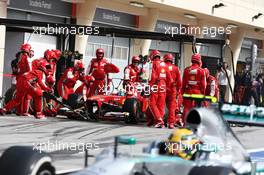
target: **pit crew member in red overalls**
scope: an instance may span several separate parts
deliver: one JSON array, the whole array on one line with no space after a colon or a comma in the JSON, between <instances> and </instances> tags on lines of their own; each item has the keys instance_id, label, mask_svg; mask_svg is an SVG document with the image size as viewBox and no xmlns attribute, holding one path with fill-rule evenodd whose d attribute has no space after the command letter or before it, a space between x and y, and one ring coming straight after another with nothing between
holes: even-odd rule
<instances>
[{"instance_id":1,"label":"pit crew member in red overalls","mask_svg":"<svg viewBox=\"0 0 264 175\"><path fill-rule=\"evenodd\" d=\"M63 98L65 100L67 100L69 95L73 93L74 93L74 87L77 81L78 80L83 81L84 79L84 66L82 62L81 61L77 61L75 64L74 68L70 68L66 69L62 76L60 78L58 82L58 92L59 96Z\"/></svg>"},{"instance_id":2,"label":"pit crew member in red overalls","mask_svg":"<svg viewBox=\"0 0 264 175\"><path fill-rule=\"evenodd\" d=\"M34 98L34 104L35 116L38 120L46 117L42 114L42 97L43 95L42 90L49 92L52 92L52 89L42 82L44 76L48 74L48 71L46 67L46 62L42 60L38 62L37 70L30 71L25 73L18 78L17 83L17 90L16 97L5 105L0 111L1 115L8 111L9 111L13 108L16 107L20 104L21 104L21 99L22 99L28 94Z\"/></svg>"},{"instance_id":3,"label":"pit crew member in red overalls","mask_svg":"<svg viewBox=\"0 0 264 175\"><path fill-rule=\"evenodd\" d=\"M171 86L167 86L166 98L166 102L168 110L168 119L167 124L168 122L168 128L173 129L175 124L179 124L181 122L181 118L175 113L179 114L179 108L176 98L178 97L176 96L180 94L182 83L181 77L179 69L176 65L173 64L173 55L171 54L165 54L163 58L165 63L166 63L167 68L169 71L172 77L172 82Z\"/></svg>"},{"instance_id":4,"label":"pit crew member in red overalls","mask_svg":"<svg viewBox=\"0 0 264 175\"><path fill-rule=\"evenodd\" d=\"M18 72L17 70L16 79L17 81L23 74L32 70L32 68L31 70L30 59L34 56L33 52L34 53L31 49L31 45L27 43L23 44L22 44L20 48L21 54L20 52L19 58L17 64ZM28 111L29 106L30 96L26 95L20 100L22 101L21 105L18 106L17 110L17 114L20 115L25 116L29 116Z\"/></svg>"},{"instance_id":5,"label":"pit crew member in red overalls","mask_svg":"<svg viewBox=\"0 0 264 175\"><path fill-rule=\"evenodd\" d=\"M43 112L45 116L54 117L57 115L58 107L58 103L50 99L44 99L44 101ZM48 75L46 78L45 83L49 88L54 89L55 81L54 77L52 75Z\"/></svg>"},{"instance_id":6,"label":"pit crew member in red overalls","mask_svg":"<svg viewBox=\"0 0 264 175\"><path fill-rule=\"evenodd\" d=\"M212 96L212 97L216 97L217 100L219 97L219 92L217 79L213 76L211 75L209 75L207 79L207 83L205 95Z\"/></svg>"},{"instance_id":7,"label":"pit crew member in red overalls","mask_svg":"<svg viewBox=\"0 0 264 175\"><path fill-rule=\"evenodd\" d=\"M210 75L210 71L208 70L207 66L203 64L204 69L206 77L206 86L205 95L208 96L216 97L217 100L218 98L218 93L219 93L217 80L214 76ZM208 101L204 101L202 105L206 107L210 105L210 102Z\"/></svg>"},{"instance_id":8,"label":"pit crew member in red overalls","mask_svg":"<svg viewBox=\"0 0 264 175\"><path fill-rule=\"evenodd\" d=\"M93 76L87 75L84 77L84 81L82 83L75 91L76 94L80 94L84 96L83 97L84 101L86 101L88 97L90 89L90 88L92 85L94 81L95 80Z\"/></svg>"},{"instance_id":9,"label":"pit crew member in red overalls","mask_svg":"<svg viewBox=\"0 0 264 175\"><path fill-rule=\"evenodd\" d=\"M154 127L157 128L164 128L164 123L163 119L165 111L165 107L166 91L167 86L171 86L172 80L170 73L167 69L166 64L160 60L160 52L157 50L153 50L151 53L150 57L152 61L152 65L151 78L149 82L149 85L151 89L149 104L149 108L152 115L153 115L154 121ZM147 115L147 122L150 123L151 118Z\"/></svg>"},{"instance_id":10,"label":"pit crew member in red overalls","mask_svg":"<svg viewBox=\"0 0 264 175\"><path fill-rule=\"evenodd\" d=\"M182 93L185 94L200 94L204 95L205 94L206 84L206 75L204 70L200 67L201 65L201 55L199 54L194 54L191 59L192 65L184 69L183 79L182 88ZM194 100L184 99L183 100L184 109L183 114L183 122L185 123L186 116L189 110L197 105Z\"/></svg>"},{"instance_id":11,"label":"pit crew member in red overalls","mask_svg":"<svg viewBox=\"0 0 264 175\"><path fill-rule=\"evenodd\" d=\"M105 92L104 90L106 82L107 80L107 85L110 83L108 78L109 78L106 72L105 71L104 66L108 63L106 59L105 57L104 59L104 50L101 48L100 48L96 50L96 58L93 58L91 61L89 66L88 67L86 75L90 75L94 77L96 79L91 87L88 97L92 96L96 94L104 94Z\"/></svg>"},{"instance_id":12,"label":"pit crew member in red overalls","mask_svg":"<svg viewBox=\"0 0 264 175\"><path fill-rule=\"evenodd\" d=\"M140 70L138 66L140 62L140 58L137 56L133 56L132 59L132 64L128 65L124 70L124 82L123 84L127 95L132 95L137 96L137 84L139 81L139 74Z\"/></svg>"},{"instance_id":13,"label":"pit crew member in red overalls","mask_svg":"<svg viewBox=\"0 0 264 175\"><path fill-rule=\"evenodd\" d=\"M52 50L54 54L54 56L51 61L51 66L52 74L54 77L55 73L57 61L60 59L62 53L61 52L60 50L56 49L57 50Z\"/></svg>"},{"instance_id":14,"label":"pit crew member in red overalls","mask_svg":"<svg viewBox=\"0 0 264 175\"><path fill-rule=\"evenodd\" d=\"M29 61L31 54L32 50L31 52L31 45L26 43L27 44L22 44L20 48L21 52L20 57L17 64L18 69L17 78L27 72L31 70L31 67L29 63L31 61Z\"/></svg>"}]
</instances>

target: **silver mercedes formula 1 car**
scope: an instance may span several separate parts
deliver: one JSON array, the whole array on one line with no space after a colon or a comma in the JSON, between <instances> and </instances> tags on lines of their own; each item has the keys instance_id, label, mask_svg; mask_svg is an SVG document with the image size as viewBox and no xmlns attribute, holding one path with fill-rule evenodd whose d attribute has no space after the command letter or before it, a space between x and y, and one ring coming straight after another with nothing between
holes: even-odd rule
<instances>
[{"instance_id":1,"label":"silver mercedes formula 1 car","mask_svg":"<svg viewBox=\"0 0 264 175\"><path fill-rule=\"evenodd\" d=\"M176 156L170 156L162 154L161 146L162 141L155 141L145 148L143 152L139 154L125 153L121 153L119 145L122 143L130 145L136 144L136 139L122 136L115 137L115 144L114 148L109 148L104 150L97 156L94 164L81 170L74 172L63 173L65 174L78 175L228 175L232 174L243 175L251 175L264 173L264 162L251 156L243 147L232 131L221 113L213 109L207 108L194 108L189 113L187 117L187 126L193 130L198 137L202 140L203 144L202 149L200 149L193 160L185 160ZM29 148L17 147L11 147L4 153L0 159L0 174L11 175L11 174L22 175L30 174L33 175L45 175L56 174L50 158L47 154L43 153L29 151ZM16 161L16 169L12 168ZM237 111L235 115L239 115ZM23 157L21 152L24 152Z\"/></svg>"}]
</instances>

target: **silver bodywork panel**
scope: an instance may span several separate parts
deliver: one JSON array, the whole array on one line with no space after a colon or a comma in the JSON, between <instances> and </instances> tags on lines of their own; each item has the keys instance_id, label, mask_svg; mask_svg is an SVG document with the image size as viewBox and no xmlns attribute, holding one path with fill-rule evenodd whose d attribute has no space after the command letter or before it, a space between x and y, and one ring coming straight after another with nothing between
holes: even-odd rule
<instances>
[{"instance_id":1,"label":"silver bodywork panel","mask_svg":"<svg viewBox=\"0 0 264 175\"><path fill-rule=\"evenodd\" d=\"M153 142L152 145L145 150L149 154L129 155L124 155L120 154L115 160L113 156L113 151L103 151L101 155L99 155L95 164L79 172L72 174L73 175L130 175L135 174L135 172L142 172L147 166L147 170L153 172L154 175L187 175L194 166L219 166L228 167L234 169L238 174L242 174L251 172L252 168L249 155L234 134L227 123L220 114L212 109L204 108L197 108L190 111L187 117L187 127L191 127L193 129L204 144L212 145L216 147L216 151L212 152L206 160L197 159L193 161L187 161L177 157L163 156L158 155L154 145L158 142Z\"/></svg>"}]
</instances>

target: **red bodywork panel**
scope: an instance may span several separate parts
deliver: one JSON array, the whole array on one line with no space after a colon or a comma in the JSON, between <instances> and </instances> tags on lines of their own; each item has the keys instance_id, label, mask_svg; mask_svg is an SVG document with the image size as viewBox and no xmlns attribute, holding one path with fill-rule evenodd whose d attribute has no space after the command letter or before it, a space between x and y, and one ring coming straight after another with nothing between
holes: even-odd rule
<instances>
[{"instance_id":1,"label":"red bodywork panel","mask_svg":"<svg viewBox=\"0 0 264 175\"><path fill-rule=\"evenodd\" d=\"M141 111L144 112L145 112L148 106L148 98L138 97L130 96L126 96L110 95L96 95L91 97L90 97L86 100L92 101L96 101L98 103L98 107L101 108L101 107L104 102L107 103L118 105L122 106L127 98L137 98L139 102L140 104L141 102Z\"/></svg>"},{"instance_id":2,"label":"red bodywork panel","mask_svg":"<svg viewBox=\"0 0 264 175\"><path fill-rule=\"evenodd\" d=\"M104 102L108 103L113 102L117 103L121 105L123 105L126 98L125 96L111 95L94 95L96 96L89 97L88 100L93 101L97 101L99 107L101 107L102 103Z\"/></svg>"}]
</instances>

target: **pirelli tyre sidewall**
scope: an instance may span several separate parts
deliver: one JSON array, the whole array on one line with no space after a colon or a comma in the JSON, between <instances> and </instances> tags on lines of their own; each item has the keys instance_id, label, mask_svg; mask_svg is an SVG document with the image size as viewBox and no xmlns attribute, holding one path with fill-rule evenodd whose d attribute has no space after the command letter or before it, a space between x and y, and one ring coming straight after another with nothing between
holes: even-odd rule
<instances>
[{"instance_id":1,"label":"pirelli tyre sidewall","mask_svg":"<svg viewBox=\"0 0 264 175\"><path fill-rule=\"evenodd\" d=\"M128 115L125 115L125 123L132 124L137 124L139 122L140 118L140 112L141 114L140 108L140 104L136 98L127 98L124 103L123 107L123 111L128 113Z\"/></svg>"},{"instance_id":2,"label":"pirelli tyre sidewall","mask_svg":"<svg viewBox=\"0 0 264 175\"><path fill-rule=\"evenodd\" d=\"M51 162L51 158L47 153L38 151L32 147L28 146L14 146L9 148L4 152L0 158L0 170L1 174L8 175L55 175L55 169L52 165Z\"/></svg>"}]
</instances>

